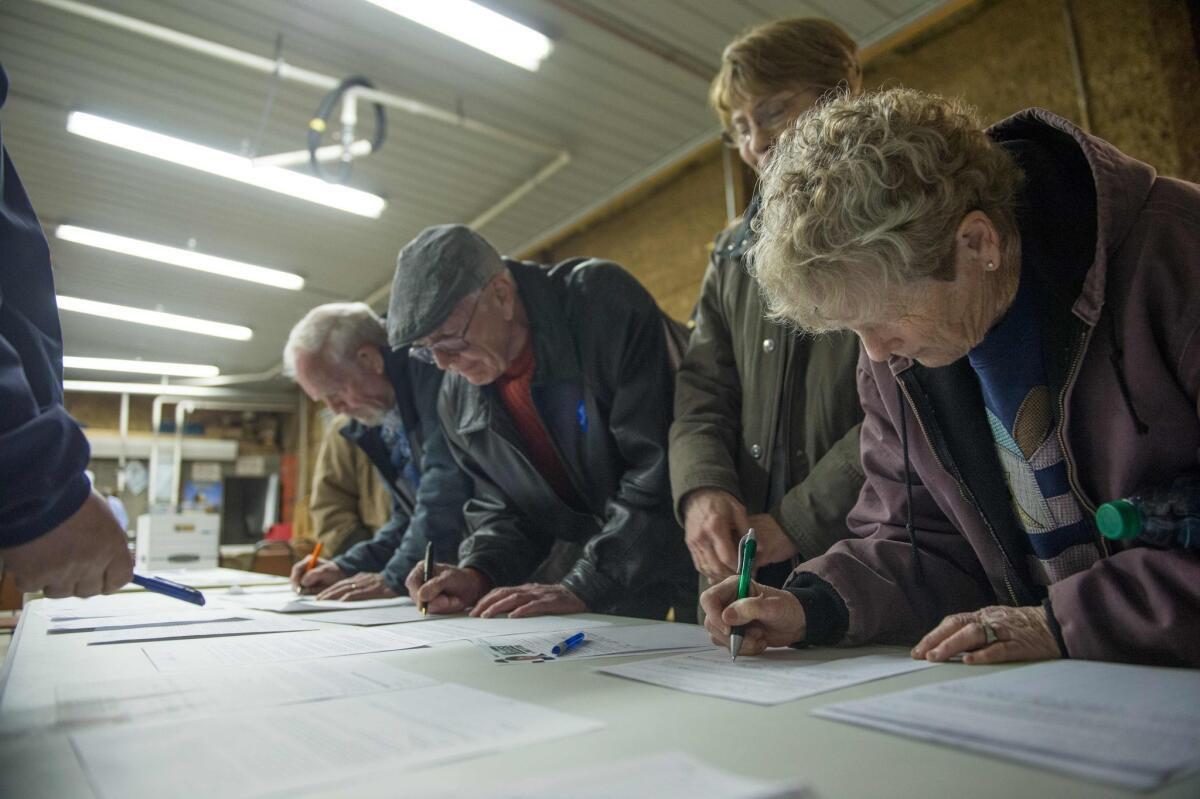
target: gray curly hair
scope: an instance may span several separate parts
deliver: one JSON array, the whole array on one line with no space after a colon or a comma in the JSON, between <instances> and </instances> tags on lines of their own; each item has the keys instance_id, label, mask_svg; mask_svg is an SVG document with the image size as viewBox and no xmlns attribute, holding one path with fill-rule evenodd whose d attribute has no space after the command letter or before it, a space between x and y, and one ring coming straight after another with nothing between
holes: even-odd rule
<instances>
[{"instance_id":1,"label":"gray curly hair","mask_svg":"<svg viewBox=\"0 0 1200 799\"><path fill-rule=\"evenodd\" d=\"M762 206L755 227L758 234L750 262L772 318L814 333L855 327L857 323L885 319L910 303L926 280L954 280L954 234L963 217L974 209L985 212L1000 233L1006 260L1020 249L1013 211L1023 174L1010 157L983 132L973 109L961 102L914 90L889 89L856 96L844 94L810 110L780 137L762 177Z\"/></svg>"},{"instance_id":2,"label":"gray curly hair","mask_svg":"<svg viewBox=\"0 0 1200 799\"><path fill-rule=\"evenodd\" d=\"M365 303L357 302L326 303L311 309L291 330L283 351L283 371L285 376L294 378L296 374L296 360L300 354L323 353L330 363L351 363L358 350L364 345L387 346L387 335L383 320Z\"/></svg>"}]
</instances>

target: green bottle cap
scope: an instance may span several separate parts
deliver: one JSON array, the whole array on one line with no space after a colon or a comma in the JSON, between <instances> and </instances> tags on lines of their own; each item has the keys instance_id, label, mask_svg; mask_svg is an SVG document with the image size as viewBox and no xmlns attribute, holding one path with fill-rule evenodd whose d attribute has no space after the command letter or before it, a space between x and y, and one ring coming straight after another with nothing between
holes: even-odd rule
<instances>
[{"instance_id":1,"label":"green bottle cap","mask_svg":"<svg viewBox=\"0 0 1200 799\"><path fill-rule=\"evenodd\" d=\"M1109 539L1118 540L1126 540L1136 538L1142 530L1142 518L1139 509L1127 500L1118 500L1101 505L1096 512L1096 523L1103 535Z\"/></svg>"}]
</instances>

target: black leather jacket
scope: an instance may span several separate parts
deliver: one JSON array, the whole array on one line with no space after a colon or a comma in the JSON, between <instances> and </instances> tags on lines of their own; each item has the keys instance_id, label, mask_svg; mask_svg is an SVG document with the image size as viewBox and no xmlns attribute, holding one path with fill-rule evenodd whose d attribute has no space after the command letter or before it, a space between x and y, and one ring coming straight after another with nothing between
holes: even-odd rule
<instances>
[{"instance_id":1,"label":"black leather jacket","mask_svg":"<svg viewBox=\"0 0 1200 799\"><path fill-rule=\"evenodd\" d=\"M535 363L531 395L582 506L569 507L533 466L520 442L519 434L494 386L476 387L458 375L445 376L438 409L452 451L477 488L464 513L473 532L460 549L460 566L478 568L497 586L524 583L558 539L584 544L583 553L561 582L593 611L660 618L685 585L695 585L694 571L672 512L667 465L667 434L672 414L673 376L665 332L668 322L648 293L630 274L612 262L576 259L551 267L506 259L531 325Z\"/></svg>"}]
</instances>

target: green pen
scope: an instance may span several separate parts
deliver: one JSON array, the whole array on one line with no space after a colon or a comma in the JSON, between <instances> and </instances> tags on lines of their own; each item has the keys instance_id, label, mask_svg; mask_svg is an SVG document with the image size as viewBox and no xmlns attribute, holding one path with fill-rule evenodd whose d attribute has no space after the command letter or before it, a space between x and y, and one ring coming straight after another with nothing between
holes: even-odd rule
<instances>
[{"instance_id":1,"label":"green pen","mask_svg":"<svg viewBox=\"0 0 1200 799\"><path fill-rule=\"evenodd\" d=\"M738 600L749 597L757 542L755 529L750 527L747 533L739 542L739 563ZM736 660L742 646L745 633L745 624L732 627L730 641L731 660Z\"/></svg>"}]
</instances>

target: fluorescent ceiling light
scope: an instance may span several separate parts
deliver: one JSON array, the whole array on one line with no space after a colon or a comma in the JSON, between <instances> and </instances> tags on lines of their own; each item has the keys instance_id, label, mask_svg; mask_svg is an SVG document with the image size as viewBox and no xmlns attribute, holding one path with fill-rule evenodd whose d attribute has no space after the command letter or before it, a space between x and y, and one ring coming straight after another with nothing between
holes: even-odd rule
<instances>
[{"instance_id":1,"label":"fluorescent ceiling light","mask_svg":"<svg viewBox=\"0 0 1200 799\"><path fill-rule=\"evenodd\" d=\"M183 377L214 377L219 375L219 368L212 365L177 363L76 356L63 356L63 363L66 368L121 372L140 374L161 375Z\"/></svg>"},{"instance_id":2,"label":"fluorescent ceiling light","mask_svg":"<svg viewBox=\"0 0 1200 799\"><path fill-rule=\"evenodd\" d=\"M205 254L191 250L173 247L71 225L59 225L55 231L58 238L123 254L233 278L291 290L300 290L304 285L304 279L298 275L255 265Z\"/></svg>"},{"instance_id":3,"label":"fluorescent ceiling light","mask_svg":"<svg viewBox=\"0 0 1200 799\"><path fill-rule=\"evenodd\" d=\"M508 62L535 72L553 49L552 41L541 33L470 0L366 0L371 3Z\"/></svg>"},{"instance_id":4,"label":"fluorescent ceiling light","mask_svg":"<svg viewBox=\"0 0 1200 799\"><path fill-rule=\"evenodd\" d=\"M71 391L101 393L126 393L140 395L194 397L225 397L236 396L236 392L227 389L186 385L167 385L155 383L116 382L73 380L63 380L64 391Z\"/></svg>"},{"instance_id":5,"label":"fluorescent ceiling light","mask_svg":"<svg viewBox=\"0 0 1200 799\"><path fill-rule=\"evenodd\" d=\"M68 114L67 129L71 133L222 177L370 218L378 218L386 204L383 198L363 191L327 182L315 177L268 165L256 166L251 159L84 112L75 111Z\"/></svg>"},{"instance_id":6,"label":"fluorescent ceiling light","mask_svg":"<svg viewBox=\"0 0 1200 799\"><path fill-rule=\"evenodd\" d=\"M185 316L95 301L63 295L57 295L58 309L93 315L116 320L243 341L252 339L253 331L248 327L217 322Z\"/></svg>"}]
</instances>

